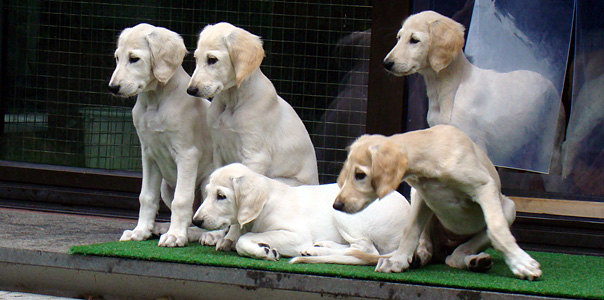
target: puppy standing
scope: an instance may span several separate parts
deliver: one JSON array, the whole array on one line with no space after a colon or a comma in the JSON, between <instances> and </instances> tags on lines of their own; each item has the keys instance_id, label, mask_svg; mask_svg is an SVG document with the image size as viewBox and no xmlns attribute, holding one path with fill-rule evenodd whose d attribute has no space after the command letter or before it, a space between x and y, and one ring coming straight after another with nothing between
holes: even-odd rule
<instances>
[{"instance_id":1,"label":"puppy standing","mask_svg":"<svg viewBox=\"0 0 604 300\"><path fill-rule=\"evenodd\" d=\"M195 190L213 170L211 139L206 120L206 111L209 105L208 101L188 96L185 91L190 78L181 65L187 51L181 36L167 29L146 24L140 24L134 27L125 29L120 35L115 53L117 65L109 84L110 91L116 95L123 97L138 95L136 103L132 111L133 119L142 148L142 168L143 178L140 196L140 209L138 223L134 229L125 231L120 240L144 240L150 238L159 206L160 196L171 210L171 221L169 230L160 237L159 246L173 247L187 245L187 229L191 223Z\"/></svg>"},{"instance_id":2,"label":"puppy standing","mask_svg":"<svg viewBox=\"0 0 604 300\"><path fill-rule=\"evenodd\" d=\"M433 11L425 11L408 17L397 35L398 42L384 60L384 67L395 76L405 76L418 73L424 77L429 101L427 120L430 127L440 124L454 124L465 132L480 146L485 150L493 162L503 166L547 172L550 160L554 162L550 173L560 174L559 156L560 147L564 134L564 110L547 103L561 99L552 82L538 73L526 70L519 70L507 73L500 73L479 68L469 62L462 50L464 45L464 26ZM558 115L557 134L543 134L556 125L554 121ZM553 157L543 153L551 153L554 148Z\"/></svg>"},{"instance_id":3,"label":"puppy standing","mask_svg":"<svg viewBox=\"0 0 604 300\"><path fill-rule=\"evenodd\" d=\"M480 271L489 270L491 263L490 255L480 252L487 248L490 243L505 256L506 263L517 277L531 280L541 276L540 264L518 246L509 229L515 218L515 207L513 201L501 194L499 175L486 155L465 133L453 126L441 125L428 129L385 137L380 135L362 136L353 144L338 180L341 190L334 203L334 208L353 214L363 209L377 197L382 198L397 188L402 180L414 188L411 195L411 210L407 224L403 229L403 238L398 249L389 257L378 258L376 272L400 272L409 268L415 252L426 250L435 253L444 252L446 265L457 268L468 268ZM429 244L420 246L421 233L432 233L432 245L429 238L422 240ZM419 253L425 265L431 254ZM446 248L454 249L451 254Z\"/></svg>"},{"instance_id":4,"label":"puppy standing","mask_svg":"<svg viewBox=\"0 0 604 300\"><path fill-rule=\"evenodd\" d=\"M196 59L196 68L192 76L187 92L191 95L212 100L208 113L208 120L214 144L214 163L216 168L232 163L240 162L257 172L293 186L305 184L318 184L318 172L314 148L304 125L292 107L277 94L273 85L259 68L265 54L259 37L228 23L218 23L204 28L199 37L197 48L194 54Z\"/></svg>"},{"instance_id":5,"label":"puppy standing","mask_svg":"<svg viewBox=\"0 0 604 300\"><path fill-rule=\"evenodd\" d=\"M298 257L291 262L323 262L357 264L366 262L348 254L349 247L363 251L377 254L394 251L400 239L400 231L410 206L404 197L398 193L394 192L368 207L367 211L350 216L332 209L333 202L339 190L336 184L299 186L293 187L255 172L242 164L234 163L218 169L211 175L206 190L207 196L192 220L195 225L211 230L225 228L232 225L243 228L244 233L236 242L236 250L240 255L267 260L278 260L280 256L323 255L318 257ZM347 241L350 245L344 245Z\"/></svg>"}]
</instances>

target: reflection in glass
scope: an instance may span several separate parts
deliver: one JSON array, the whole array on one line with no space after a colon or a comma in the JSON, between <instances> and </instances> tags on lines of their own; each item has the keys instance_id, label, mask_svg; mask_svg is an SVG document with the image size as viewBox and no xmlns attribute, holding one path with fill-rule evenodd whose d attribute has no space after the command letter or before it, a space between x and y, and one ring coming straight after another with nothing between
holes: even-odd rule
<instances>
[{"instance_id":1,"label":"reflection in glass","mask_svg":"<svg viewBox=\"0 0 604 300\"><path fill-rule=\"evenodd\" d=\"M565 183L564 188L569 192L586 196L604 196L604 188L602 184L604 177L604 20L601 16L604 12L601 1L593 0L578 0L576 9L575 54L571 111L567 132L567 136L563 146L562 165L562 175Z\"/></svg>"},{"instance_id":2,"label":"reflection in glass","mask_svg":"<svg viewBox=\"0 0 604 300\"><path fill-rule=\"evenodd\" d=\"M451 121L469 134L479 145L483 146L495 165L546 173L550 172L550 161L554 161L550 173L560 174L559 157L560 147L563 137L564 115L560 108L560 103L571 33L573 12L573 0L547 1L502 1L480 0L475 3L465 51L466 55L476 67L466 73L471 77L461 83L455 99Z\"/></svg>"}]
</instances>

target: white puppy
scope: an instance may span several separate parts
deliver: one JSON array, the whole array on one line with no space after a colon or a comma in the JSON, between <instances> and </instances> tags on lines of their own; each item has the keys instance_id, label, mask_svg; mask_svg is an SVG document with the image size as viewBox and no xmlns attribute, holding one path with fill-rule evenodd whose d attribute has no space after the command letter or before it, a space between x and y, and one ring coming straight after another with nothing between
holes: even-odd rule
<instances>
[{"instance_id":1,"label":"white puppy","mask_svg":"<svg viewBox=\"0 0 604 300\"><path fill-rule=\"evenodd\" d=\"M330 255L323 257L300 257L291 262L324 262L357 264L366 262L346 254L349 247L374 254L385 253L395 250L400 239L400 231L410 206L403 196L395 192L368 207L368 211L353 215L347 215L332 208L333 202L339 190L336 184L299 186L293 187L254 172L244 165L235 163L216 170L210 177L209 183L206 187L207 196L193 218L193 223L205 229L219 229L234 225L241 227L244 233L236 242L236 251L243 256L268 260L278 260L281 255L290 257L302 255Z\"/></svg>"},{"instance_id":2,"label":"white puppy","mask_svg":"<svg viewBox=\"0 0 604 300\"><path fill-rule=\"evenodd\" d=\"M398 42L384 60L384 67L395 76L404 76L416 73L423 75L426 85L429 102L427 120L430 127L440 124L452 124L457 126L468 134L478 145L482 147L497 165L547 172L552 156L546 155L554 149L553 158L557 162L563 136L564 120L560 118L556 135L547 133L556 123L550 123L560 114L564 117L564 110L558 111L560 97L553 84L539 73L523 70L504 73L479 68L469 62L462 50L464 43L464 26L433 11L426 11L407 17L397 36ZM560 164L553 166L552 172L559 174Z\"/></svg>"},{"instance_id":3,"label":"white puppy","mask_svg":"<svg viewBox=\"0 0 604 300\"><path fill-rule=\"evenodd\" d=\"M318 184L318 173L314 148L303 123L292 107L277 94L273 85L259 68L264 56L261 40L256 36L242 29L227 23L206 26L200 34L195 52L196 66L187 91L191 95L212 100L208 113L208 120L214 144L214 160L216 168L232 163L240 162L259 173L294 186L304 184Z\"/></svg>"},{"instance_id":4,"label":"white puppy","mask_svg":"<svg viewBox=\"0 0 604 300\"><path fill-rule=\"evenodd\" d=\"M408 269L420 244L420 234L430 234L433 244L420 247L433 250L435 254L446 256L445 264L457 268L467 268L478 271L487 271L491 264L490 255L480 252L487 248L491 242L496 249L503 252L507 264L516 276L532 280L541 276L540 264L519 247L508 228L515 218L515 206L513 201L501 194L499 177L495 168L486 155L465 133L453 126L441 125L427 129L386 137L379 135L364 135L352 145L347 159L338 179L341 190L334 204L334 208L350 213L358 212L374 201L376 197L382 198L398 187L401 181L407 182L413 189L411 195L411 209L399 248L389 257L378 258L376 272L400 272ZM425 238L423 242L431 241Z\"/></svg>"},{"instance_id":5,"label":"white puppy","mask_svg":"<svg viewBox=\"0 0 604 300\"><path fill-rule=\"evenodd\" d=\"M115 56L117 65L109 84L109 90L117 96L128 97L138 95L136 103L132 111L133 119L142 148L142 167L143 177L140 198L140 212L137 226L132 230L126 230L121 237L121 241L148 239L152 233L154 222L159 206L160 196L171 210L171 222L168 231L160 236L159 246L175 247L187 245L187 229L191 224L195 191L213 170L211 137L206 120L206 113L209 103L205 100L186 95L186 86L191 78L180 65L187 52L182 38L176 33L161 27L157 27L147 24L140 24L134 27L125 29L120 35Z\"/></svg>"}]
</instances>

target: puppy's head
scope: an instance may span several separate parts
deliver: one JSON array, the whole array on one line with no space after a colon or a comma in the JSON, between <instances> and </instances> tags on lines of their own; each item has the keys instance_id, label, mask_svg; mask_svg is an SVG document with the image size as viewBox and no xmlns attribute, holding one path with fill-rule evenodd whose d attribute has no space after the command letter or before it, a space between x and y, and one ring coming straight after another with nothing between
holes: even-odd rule
<instances>
[{"instance_id":1,"label":"puppy's head","mask_svg":"<svg viewBox=\"0 0 604 300\"><path fill-rule=\"evenodd\" d=\"M388 71L397 76L404 76L419 72L428 68L438 72L447 67L450 63L462 50L464 43L464 26L451 19L432 11L426 11L413 15L406 19L397 35L398 40L396 44L384 60L384 66Z\"/></svg>"},{"instance_id":2,"label":"puppy's head","mask_svg":"<svg viewBox=\"0 0 604 300\"><path fill-rule=\"evenodd\" d=\"M213 230L227 227L233 224L239 224L242 226L256 219L261 212L268 198L268 193L266 188L259 179L261 175L257 174L242 164L236 163L217 169L211 174L209 182L206 188L206 197L201 205L193 217L193 224L204 229Z\"/></svg>"},{"instance_id":3,"label":"puppy's head","mask_svg":"<svg viewBox=\"0 0 604 300\"><path fill-rule=\"evenodd\" d=\"M260 38L242 29L227 23L220 23L206 26L200 34L197 47L194 53L196 61L196 68L192 76L187 92L191 95L211 99L217 95L223 90L239 85L259 67L265 55Z\"/></svg>"},{"instance_id":4,"label":"puppy's head","mask_svg":"<svg viewBox=\"0 0 604 300\"><path fill-rule=\"evenodd\" d=\"M158 83L166 84L181 64L187 51L182 38L176 33L164 28L142 23L134 27L123 30L118 40L118 45L114 55L116 60L116 67L109 83L109 90L116 95L124 97L134 96L141 92L155 89Z\"/></svg>"},{"instance_id":5,"label":"puppy's head","mask_svg":"<svg viewBox=\"0 0 604 300\"><path fill-rule=\"evenodd\" d=\"M349 213L355 213L362 210L377 198L382 198L386 196L396 189L400 183L406 171L408 162L407 156L399 146L383 136L379 135L364 135L352 144L347 159L341 172L338 178L338 184L341 188L333 206L335 209Z\"/></svg>"}]
</instances>

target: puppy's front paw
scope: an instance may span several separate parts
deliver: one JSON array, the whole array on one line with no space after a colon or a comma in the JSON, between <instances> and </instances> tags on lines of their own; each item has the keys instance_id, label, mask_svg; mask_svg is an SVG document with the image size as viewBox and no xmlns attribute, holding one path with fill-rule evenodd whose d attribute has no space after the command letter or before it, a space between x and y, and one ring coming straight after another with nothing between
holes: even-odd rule
<instances>
[{"instance_id":1,"label":"puppy's front paw","mask_svg":"<svg viewBox=\"0 0 604 300\"><path fill-rule=\"evenodd\" d=\"M205 232L201 233L201 236L199 240L200 244L209 246L213 246L217 245L218 242L223 239L225 235L225 231L221 230L216 230L218 231L213 231Z\"/></svg>"},{"instance_id":2,"label":"puppy's front paw","mask_svg":"<svg viewBox=\"0 0 604 300\"><path fill-rule=\"evenodd\" d=\"M151 235L151 231L145 231L137 229L133 230L125 230L122 235L120 239L120 241L138 241L147 240Z\"/></svg>"},{"instance_id":3,"label":"puppy's front paw","mask_svg":"<svg viewBox=\"0 0 604 300\"><path fill-rule=\"evenodd\" d=\"M521 279L534 280L542 276L542 272L540 268L540 264L535 260L528 254L525 251L523 254L506 260L506 262L515 276Z\"/></svg>"},{"instance_id":4,"label":"puppy's front paw","mask_svg":"<svg viewBox=\"0 0 604 300\"><path fill-rule=\"evenodd\" d=\"M164 233L166 234L162 234L159 241L158 246L163 247L183 247L187 245L188 240L186 235L176 235L168 233Z\"/></svg>"},{"instance_id":5,"label":"puppy's front paw","mask_svg":"<svg viewBox=\"0 0 604 300\"><path fill-rule=\"evenodd\" d=\"M277 249L270 247L270 245L263 243L259 243L258 245L264 253L260 258L267 260L273 261L277 261L280 259L280 255Z\"/></svg>"},{"instance_id":6,"label":"puppy's front paw","mask_svg":"<svg viewBox=\"0 0 604 300\"><path fill-rule=\"evenodd\" d=\"M390 273L397 273L402 272L408 269L412 260L412 256L408 258L403 256L393 256L388 258L380 258L377 263L375 271L377 272Z\"/></svg>"}]
</instances>

